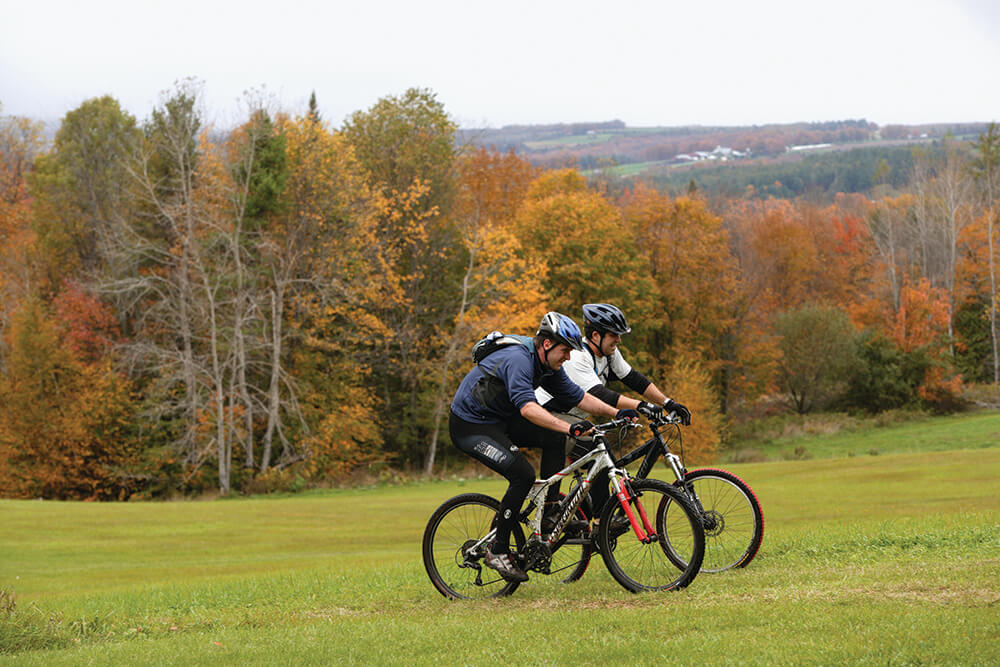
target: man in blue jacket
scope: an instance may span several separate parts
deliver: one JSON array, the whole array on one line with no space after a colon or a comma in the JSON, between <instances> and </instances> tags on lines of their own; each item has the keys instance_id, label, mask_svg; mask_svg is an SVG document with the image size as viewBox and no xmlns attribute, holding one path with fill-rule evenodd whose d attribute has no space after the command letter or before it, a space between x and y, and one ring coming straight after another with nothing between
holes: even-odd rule
<instances>
[{"instance_id":1,"label":"man in blue jacket","mask_svg":"<svg viewBox=\"0 0 1000 667\"><path fill-rule=\"evenodd\" d=\"M542 450L540 473L543 479L562 469L564 457L563 441L566 435L581 436L593 427L586 419L570 424L557 418L536 402L534 389L541 387L567 405L578 406L590 415L638 419L635 409L618 410L585 391L571 381L562 368L573 350L581 350L583 344L580 329L570 317L550 311L543 318L531 346L516 344L500 347L482 360L464 378L452 400L449 427L452 442L462 451L505 477L510 483L501 501L495 541L488 546L484 562L508 580L525 581L528 577L511 556L509 544L510 535L535 478L533 467L519 451L518 447L536 447Z\"/></svg>"}]
</instances>

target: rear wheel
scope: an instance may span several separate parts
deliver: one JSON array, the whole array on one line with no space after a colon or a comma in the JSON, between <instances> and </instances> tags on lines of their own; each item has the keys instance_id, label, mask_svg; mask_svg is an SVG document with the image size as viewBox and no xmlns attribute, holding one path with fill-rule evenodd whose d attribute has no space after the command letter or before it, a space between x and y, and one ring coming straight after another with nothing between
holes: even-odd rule
<instances>
[{"instance_id":1,"label":"rear wheel","mask_svg":"<svg viewBox=\"0 0 1000 667\"><path fill-rule=\"evenodd\" d=\"M704 512L705 550L701 571L713 573L735 568L746 567L757 554L762 542L764 525L761 507L755 495L748 485L738 477L726 471L715 469L699 469L688 472L684 478L689 490L693 490Z\"/></svg>"},{"instance_id":2,"label":"rear wheel","mask_svg":"<svg viewBox=\"0 0 1000 667\"><path fill-rule=\"evenodd\" d=\"M483 561L485 546L483 539L494 529L496 516L500 505L499 501L483 494L463 494L447 500L432 515L425 530L422 543L423 560L427 573L436 589L448 598L477 599L510 595L519 586L519 582L511 582L500 577L499 573L485 565ZM520 551L524 544L524 534L518 525L512 532L512 538Z\"/></svg>"},{"instance_id":3,"label":"rear wheel","mask_svg":"<svg viewBox=\"0 0 1000 667\"><path fill-rule=\"evenodd\" d=\"M620 502L614 496L603 510L597 538L601 553L609 572L622 586L633 592L680 589L690 584L698 573L704 553L704 532L700 520L681 490L659 480L646 479L627 481L630 498L629 505L639 524L648 534L645 540L640 540L630 523ZM679 566L675 559L677 554L683 554L684 564ZM667 513L668 506L682 511Z\"/></svg>"}]
</instances>

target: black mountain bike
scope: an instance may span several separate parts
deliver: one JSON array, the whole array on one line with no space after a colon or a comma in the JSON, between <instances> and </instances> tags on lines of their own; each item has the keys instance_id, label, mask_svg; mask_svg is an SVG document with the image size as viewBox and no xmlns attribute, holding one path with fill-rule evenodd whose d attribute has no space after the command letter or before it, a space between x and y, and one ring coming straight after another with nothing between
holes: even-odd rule
<instances>
[{"instance_id":1,"label":"black mountain bike","mask_svg":"<svg viewBox=\"0 0 1000 667\"><path fill-rule=\"evenodd\" d=\"M605 432L639 426L622 419L593 427L593 449L550 478L536 481L528 495L528 503L511 535L519 565L526 571L549 575L586 568L594 549L599 549L610 574L624 587L632 592L680 589L691 583L700 570L705 544L703 521L683 490L659 480L631 478L626 470L616 466L606 446ZM510 595L521 583L506 580L483 563L486 547L494 538L499 501L482 493L462 494L446 501L431 515L422 540L423 564L434 587L446 597L474 599ZM613 497L602 510L601 527L596 536L565 531L589 493L594 475L609 468ZM542 515L548 488L574 472L577 482L559 503L558 518L550 532L543 534Z\"/></svg>"},{"instance_id":2,"label":"black mountain bike","mask_svg":"<svg viewBox=\"0 0 1000 667\"><path fill-rule=\"evenodd\" d=\"M652 438L615 461L615 466L621 468L642 459L634 478L647 479L660 456L664 457L674 476L672 486L680 490L699 515L705 532L705 553L701 568L702 572L714 573L747 566L757 554L762 543L764 527L762 511L758 500L751 488L737 476L724 470L709 468L688 470L684 467L682 457L673 453L673 448L683 453L679 419L675 413L657 415L647 413ZM588 554L584 551L580 560L564 580L570 582L580 578L588 566ZM589 519L593 515L589 502L582 507L582 514ZM680 560L675 565L684 565Z\"/></svg>"}]
</instances>

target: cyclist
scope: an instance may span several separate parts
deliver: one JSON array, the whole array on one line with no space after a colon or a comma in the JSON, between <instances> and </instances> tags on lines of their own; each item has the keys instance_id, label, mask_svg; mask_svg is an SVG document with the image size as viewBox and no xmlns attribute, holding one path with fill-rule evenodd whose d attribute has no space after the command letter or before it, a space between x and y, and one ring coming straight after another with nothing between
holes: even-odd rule
<instances>
[{"instance_id":1,"label":"cyclist","mask_svg":"<svg viewBox=\"0 0 1000 667\"><path fill-rule=\"evenodd\" d=\"M510 483L501 501L495 540L487 548L484 562L508 580L526 581L528 576L511 556L509 543L510 535L535 478L534 469L517 447L536 447L542 450L540 466L541 477L548 477L561 470L564 454L564 441L566 434L583 435L594 426L585 418L569 423L555 417L536 402L534 390L540 386L565 404L582 408L586 413L634 419L640 415L633 409L618 410L585 391L569 379L562 367L572 350L581 351L583 345L580 329L570 317L550 311L543 318L531 345L513 344L497 348L465 376L452 401L449 422L451 440L460 450L505 477ZM547 500L554 503L558 497L555 490Z\"/></svg>"},{"instance_id":2,"label":"cyclist","mask_svg":"<svg viewBox=\"0 0 1000 667\"><path fill-rule=\"evenodd\" d=\"M616 306L604 303L593 303L582 306L586 336L582 349L574 349L563 369L574 383L603 402L620 409L631 409L657 415L662 410L676 413L684 425L690 425L691 415L687 407L669 398L654 384L626 362L618 347L623 335L632 332L624 315ZM588 418L584 404L569 405L542 388L536 389L536 398L541 405L565 422L575 422ZM603 506L609 497L607 472L603 472L594 479L591 495L595 517L599 517ZM647 400L637 400L610 389L607 385L614 380L620 381L626 386ZM572 447L568 456L573 460L590 450L587 444L568 440Z\"/></svg>"}]
</instances>

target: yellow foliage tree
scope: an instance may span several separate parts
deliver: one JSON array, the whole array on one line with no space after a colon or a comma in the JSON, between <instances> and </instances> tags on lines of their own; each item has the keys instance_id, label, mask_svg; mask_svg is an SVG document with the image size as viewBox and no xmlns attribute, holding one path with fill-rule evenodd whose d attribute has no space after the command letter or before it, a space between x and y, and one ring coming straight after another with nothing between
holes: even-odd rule
<instances>
[{"instance_id":1,"label":"yellow foliage tree","mask_svg":"<svg viewBox=\"0 0 1000 667\"><path fill-rule=\"evenodd\" d=\"M651 361L645 353L646 324L657 306L644 257L640 255L639 240L624 222L620 211L600 193L588 189L582 176L573 169L544 173L532 183L525 200L516 217L514 227L522 245L524 256L547 267L543 284L549 308L571 316L582 325L580 309L584 303L602 302L613 303L624 309L633 326L634 333L624 342L641 366Z\"/></svg>"},{"instance_id":2,"label":"yellow foliage tree","mask_svg":"<svg viewBox=\"0 0 1000 667\"><path fill-rule=\"evenodd\" d=\"M664 383L674 395L681 397L685 406L689 408L692 414L691 426L681 428L682 433L683 453L686 467L711 463L724 436L725 421L720 411L717 395L712 387L712 378L710 373L700 361L690 357L679 357L665 374Z\"/></svg>"}]
</instances>

